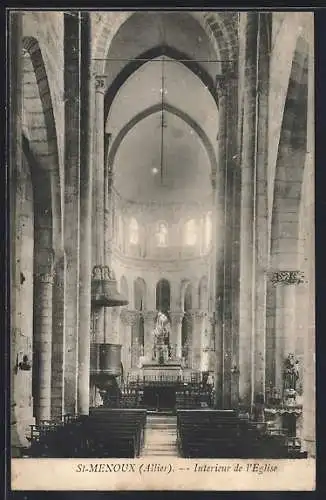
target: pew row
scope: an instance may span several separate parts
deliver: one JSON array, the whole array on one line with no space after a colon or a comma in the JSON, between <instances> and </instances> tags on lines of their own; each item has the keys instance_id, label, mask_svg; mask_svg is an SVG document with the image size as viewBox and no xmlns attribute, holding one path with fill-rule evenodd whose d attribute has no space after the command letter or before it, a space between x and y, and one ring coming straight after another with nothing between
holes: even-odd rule
<instances>
[{"instance_id":1,"label":"pew row","mask_svg":"<svg viewBox=\"0 0 326 500\"><path fill-rule=\"evenodd\" d=\"M90 411L90 415L78 417L67 421L46 423L42 422L37 426L31 426L30 448L25 451L25 456L59 458L133 458L139 456L144 442L144 432L146 420L146 410L134 410L98 408Z\"/></svg>"},{"instance_id":2,"label":"pew row","mask_svg":"<svg viewBox=\"0 0 326 500\"><path fill-rule=\"evenodd\" d=\"M299 450L289 450L286 435L268 435L265 426L250 422L239 418L235 410L178 410L177 415L177 423L178 443L180 455L186 458L305 458Z\"/></svg>"}]
</instances>

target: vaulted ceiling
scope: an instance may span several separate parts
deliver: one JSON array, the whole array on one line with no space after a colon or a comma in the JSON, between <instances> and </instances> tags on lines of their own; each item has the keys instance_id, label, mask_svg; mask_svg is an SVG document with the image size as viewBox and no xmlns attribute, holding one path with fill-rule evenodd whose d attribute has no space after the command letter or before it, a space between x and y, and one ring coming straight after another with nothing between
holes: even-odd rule
<instances>
[{"instance_id":1,"label":"vaulted ceiling","mask_svg":"<svg viewBox=\"0 0 326 500\"><path fill-rule=\"evenodd\" d=\"M109 161L115 173L114 187L123 198L141 203L158 200L162 203L197 201L207 199L212 193L210 174L216 169L216 158L218 127L218 106L214 84L216 76L220 70L218 57L204 29L188 12L173 13L139 12L134 14L122 25L113 39L107 57L107 81L108 89L105 100L105 131L111 135L110 142Z\"/></svg>"}]
</instances>

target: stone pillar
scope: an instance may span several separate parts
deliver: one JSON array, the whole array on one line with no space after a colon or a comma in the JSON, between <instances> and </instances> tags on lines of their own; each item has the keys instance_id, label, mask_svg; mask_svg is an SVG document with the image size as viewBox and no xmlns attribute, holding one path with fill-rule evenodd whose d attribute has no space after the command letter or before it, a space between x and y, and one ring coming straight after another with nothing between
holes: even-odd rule
<instances>
[{"instance_id":1,"label":"stone pillar","mask_svg":"<svg viewBox=\"0 0 326 500\"><path fill-rule=\"evenodd\" d=\"M269 93L269 68L270 30L272 21L271 14L263 13L258 13L257 40L257 56L258 62L256 82L256 112L257 123L255 133L256 137L255 180L255 212L254 225L255 247L255 278L254 282L255 288L254 339L254 363L253 388L252 392L254 396L258 395L265 396L266 362L266 321L267 299L267 281L266 270L269 264L268 212L268 187L267 183L268 159L268 115Z\"/></svg>"},{"instance_id":2,"label":"stone pillar","mask_svg":"<svg viewBox=\"0 0 326 500\"><path fill-rule=\"evenodd\" d=\"M80 29L80 20L78 16L72 16L66 13L64 17L64 111L65 122L64 195L64 240L67 270L66 277L65 338L65 385L64 389L65 405L65 413L77 413L78 350L79 306L79 274L80 268L79 253L80 231L80 150L81 143L80 132L81 107L80 105L81 59L77 56L81 50Z\"/></svg>"},{"instance_id":3,"label":"stone pillar","mask_svg":"<svg viewBox=\"0 0 326 500\"><path fill-rule=\"evenodd\" d=\"M51 414L52 418L61 419L64 413L64 390L65 368L65 289L66 261L64 251L60 255L56 255L54 267L53 303L52 326L52 366L51 395Z\"/></svg>"},{"instance_id":4,"label":"stone pillar","mask_svg":"<svg viewBox=\"0 0 326 500\"><path fill-rule=\"evenodd\" d=\"M203 326L204 312L200 310L192 310L190 314L192 318L192 338L191 349L192 369L199 371L201 366L201 344L202 332Z\"/></svg>"},{"instance_id":5,"label":"stone pillar","mask_svg":"<svg viewBox=\"0 0 326 500\"><path fill-rule=\"evenodd\" d=\"M218 170L216 175L215 206L215 226L213 233L215 240L213 240L213 248L215 248L215 299L214 310L216 315L215 332L216 354L215 377L215 401L217 407L223 407L223 375L224 367L223 356L224 342L223 338L224 334L224 308L225 302L224 297L225 275L225 207L226 200L225 195L225 187L227 172L227 152L226 148L227 134L227 88L224 76L222 76L217 79L217 90L219 102L219 120L218 143Z\"/></svg>"},{"instance_id":6,"label":"stone pillar","mask_svg":"<svg viewBox=\"0 0 326 500\"><path fill-rule=\"evenodd\" d=\"M295 354L296 348L296 324L295 320L296 300L296 287L303 279L299 271L279 271L272 273L272 284L276 287L275 319L275 385L278 390L282 392L283 380L283 371L285 358L291 353Z\"/></svg>"},{"instance_id":7,"label":"stone pillar","mask_svg":"<svg viewBox=\"0 0 326 500\"><path fill-rule=\"evenodd\" d=\"M79 288L79 324L78 347L78 382L77 407L78 413L83 415L88 414L90 401L90 352L91 330L91 283L92 261L92 173L93 166L92 133L93 128L91 98L92 90L92 82L89 74L90 60L89 62L90 27L84 18L81 28L82 39L86 38L85 43L81 45L82 63L81 68L81 100L82 104L81 125L82 138L81 143L80 182L80 255Z\"/></svg>"},{"instance_id":8,"label":"stone pillar","mask_svg":"<svg viewBox=\"0 0 326 500\"><path fill-rule=\"evenodd\" d=\"M38 423L42 420L50 419L51 415L51 369L52 347L52 300L54 276L52 269L44 272L38 272L34 274L34 312L35 316L34 327L34 334L35 364L34 368L37 372L37 394L34 402L36 423Z\"/></svg>"},{"instance_id":9,"label":"stone pillar","mask_svg":"<svg viewBox=\"0 0 326 500\"><path fill-rule=\"evenodd\" d=\"M184 311L174 311L170 313L171 321L172 337L170 341L172 347L173 357L177 359L182 359L182 320L184 316Z\"/></svg>"},{"instance_id":10,"label":"stone pillar","mask_svg":"<svg viewBox=\"0 0 326 500\"><path fill-rule=\"evenodd\" d=\"M192 315L190 311L186 311L184 315L185 320L186 324L186 338L182 351L182 357L185 358L187 368L191 368L192 366L192 347L193 325L193 319Z\"/></svg>"},{"instance_id":11,"label":"stone pillar","mask_svg":"<svg viewBox=\"0 0 326 500\"><path fill-rule=\"evenodd\" d=\"M211 341L210 343L211 337L211 331L210 333L211 324L209 316L205 312L205 319L203 323L203 327L201 343L201 371L208 371L209 369L210 363Z\"/></svg>"},{"instance_id":12,"label":"stone pillar","mask_svg":"<svg viewBox=\"0 0 326 500\"><path fill-rule=\"evenodd\" d=\"M113 197L112 193L113 179L111 170L109 170L109 166L106 159L104 159L104 263L112 270L112 255L113 233ZM104 308L104 337L106 342L111 343L119 343L119 337L117 328L117 324L119 313L116 307L114 311L109 308ZM107 139L106 149L103 142L104 150L109 148L109 140Z\"/></svg>"},{"instance_id":13,"label":"stone pillar","mask_svg":"<svg viewBox=\"0 0 326 500\"><path fill-rule=\"evenodd\" d=\"M144 311L142 314L144 321L144 356L149 359L151 360L153 357L154 338L153 334L154 328L154 322L156 315L156 311Z\"/></svg>"},{"instance_id":14,"label":"stone pillar","mask_svg":"<svg viewBox=\"0 0 326 500\"><path fill-rule=\"evenodd\" d=\"M94 115L93 158L93 195L92 235L93 247L93 252L92 256L93 266L103 266L105 262L104 247L104 199L105 195L104 180L104 98L106 87L106 76L95 76L95 92ZM103 307L99 307L94 310L94 318L93 325L96 342L104 342L105 320L105 311ZM109 322L107 317L107 323Z\"/></svg>"},{"instance_id":15,"label":"stone pillar","mask_svg":"<svg viewBox=\"0 0 326 500\"><path fill-rule=\"evenodd\" d=\"M129 320L131 324L131 364L132 368L134 368L138 367L139 361L140 352L139 339L139 319L140 315L139 311L135 310L134 311L130 311L129 316Z\"/></svg>"},{"instance_id":16,"label":"stone pillar","mask_svg":"<svg viewBox=\"0 0 326 500\"><path fill-rule=\"evenodd\" d=\"M29 386L29 400L28 408L23 408L24 418L19 408L20 404L20 390L21 378L17 376L16 362L19 350L27 350L23 342L20 318L20 267L19 263L20 255L20 245L18 239L17 223L20 217L18 206L20 201L19 192L19 179L22 166L22 78L23 74L22 61L22 22L23 12L11 12L8 18L9 37L8 35L9 51L10 105L8 109L9 117L9 146L8 151L10 163L10 181L9 185L10 191L10 222L8 226L10 233L10 253L11 261L10 276L10 299L11 313L10 324L11 366L10 372L11 376L10 385L11 391L10 408L11 430L10 434L11 444L11 454L12 458L20 456L20 446L27 446L26 433L29 424L33 424L32 405L32 394ZM31 358L31 346L28 353Z\"/></svg>"},{"instance_id":17,"label":"stone pillar","mask_svg":"<svg viewBox=\"0 0 326 500\"><path fill-rule=\"evenodd\" d=\"M243 45L244 53L244 80L239 82L243 97L243 105L241 121L242 135L241 168L241 228L240 251L240 285L239 358L240 373L239 380L239 394L241 403L249 409L253 402L254 392L253 375L254 353L255 317L255 196L256 170L256 121L257 117L256 102L257 67L257 50L258 14L254 12L240 14L244 23L243 29L244 33Z\"/></svg>"},{"instance_id":18,"label":"stone pillar","mask_svg":"<svg viewBox=\"0 0 326 500\"><path fill-rule=\"evenodd\" d=\"M309 34L310 34L309 47L308 72L308 99L307 122L307 151L306 155L304 188L302 197L304 218L305 250L305 258L307 281L306 325L304 339L304 363L303 386L303 431L304 447L310 456L316 457L315 409L316 405L316 367L315 318L315 232L313 227L315 203L315 179L314 173L315 165L314 160L315 156L314 107L314 91L315 87L314 78L314 63L313 18L311 15Z\"/></svg>"},{"instance_id":19,"label":"stone pillar","mask_svg":"<svg viewBox=\"0 0 326 500\"><path fill-rule=\"evenodd\" d=\"M129 371L131 367L131 358L132 336L133 313L127 309L122 308L120 314L120 320L123 327L123 339L121 339L122 349L122 361L124 368L125 373Z\"/></svg>"}]
</instances>

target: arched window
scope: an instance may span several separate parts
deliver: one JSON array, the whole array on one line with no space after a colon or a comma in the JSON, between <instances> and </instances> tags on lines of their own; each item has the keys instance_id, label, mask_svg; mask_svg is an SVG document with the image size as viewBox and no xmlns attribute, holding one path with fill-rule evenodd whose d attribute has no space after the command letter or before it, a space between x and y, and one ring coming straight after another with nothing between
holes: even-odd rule
<instances>
[{"instance_id":1,"label":"arched window","mask_svg":"<svg viewBox=\"0 0 326 500\"><path fill-rule=\"evenodd\" d=\"M160 222L159 224L158 231L156 235L157 241L157 245L160 247L166 247L167 245L168 231L167 224L163 222Z\"/></svg>"},{"instance_id":2,"label":"arched window","mask_svg":"<svg viewBox=\"0 0 326 500\"><path fill-rule=\"evenodd\" d=\"M213 213L209 212L206 214L205 221L205 226L204 235L205 247L206 249L210 246L212 238L212 214Z\"/></svg>"},{"instance_id":3,"label":"arched window","mask_svg":"<svg viewBox=\"0 0 326 500\"><path fill-rule=\"evenodd\" d=\"M130 221L129 230L129 240L131 244L137 245L139 242L139 227L136 219L132 218Z\"/></svg>"},{"instance_id":4,"label":"arched window","mask_svg":"<svg viewBox=\"0 0 326 500\"><path fill-rule=\"evenodd\" d=\"M197 240L197 225L195 220L191 218L185 225L185 244L189 246L192 246L196 244Z\"/></svg>"}]
</instances>

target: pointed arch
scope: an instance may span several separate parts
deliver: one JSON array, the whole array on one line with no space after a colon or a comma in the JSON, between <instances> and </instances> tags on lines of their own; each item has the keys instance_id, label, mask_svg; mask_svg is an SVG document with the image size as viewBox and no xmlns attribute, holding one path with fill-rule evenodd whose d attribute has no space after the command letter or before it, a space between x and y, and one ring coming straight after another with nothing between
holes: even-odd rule
<instances>
[{"instance_id":1,"label":"pointed arch","mask_svg":"<svg viewBox=\"0 0 326 500\"><path fill-rule=\"evenodd\" d=\"M171 113L185 121L195 132L199 137L208 156L211 165L212 175L217 171L217 163L215 151L209 139L201 126L186 113L183 111L167 103L164 102L163 109L170 113ZM108 166L110 169L114 169L114 160L118 150L124 138L139 122L153 114L160 112L162 108L162 104L158 103L140 112L128 122L124 126L117 135L111 146L108 157Z\"/></svg>"}]
</instances>

